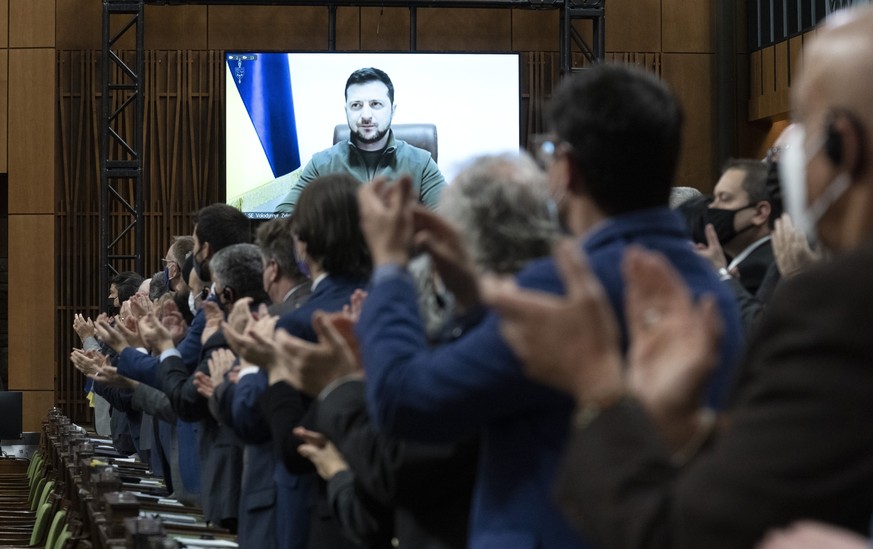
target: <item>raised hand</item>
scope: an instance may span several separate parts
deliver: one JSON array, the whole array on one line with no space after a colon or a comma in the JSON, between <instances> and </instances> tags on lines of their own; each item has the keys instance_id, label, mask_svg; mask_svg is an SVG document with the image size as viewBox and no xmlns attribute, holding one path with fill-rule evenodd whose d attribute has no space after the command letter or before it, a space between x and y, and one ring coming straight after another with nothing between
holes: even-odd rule
<instances>
[{"instance_id":1,"label":"raised hand","mask_svg":"<svg viewBox=\"0 0 873 549\"><path fill-rule=\"evenodd\" d=\"M76 313L74 316L73 327L83 344L88 337L94 337L96 334L94 323L90 318L85 318L82 314Z\"/></svg>"},{"instance_id":2,"label":"raised hand","mask_svg":"<svg viewBox=\"0 0 873 549\"><path fill-rule=\"evenodd\" d=\"M95 330L97 337L116 352L120 353L129 346L123 334L113 326L105 315L100 315L95 323Z\"/></svg>"},{"instance_id":3,"label":"raised hand","mask_svg":"<svg viewBox=\"0 0 873 549\"><path fill-rule=\"evenodd\" d=\"M228 349L218 349L210 355L207 363L213 385L217 387L224 381L225 374L233 367L236 357L232 351Z\"/></svg>"},{"instance_id":4,"label":"raised hand","mask_svg":"<svg viewBox=\"0 0 873 549\"><path fill-rule=\"evenodd\" d=\"M349 318L343 315L329 315L319 312L313 316L313 326L318 336L318 343L308 342L289 334L283 330L277 331L275 335L279 351L277 355L279 368L285 372L270 373L272 378L279 377L304 393L314 397L332 382L343 377L361 373L360 361L357 350L358 345L353 333L353 324Z\"/></svg>"},{"instance_id":5,"label":"raised hand","mask_svg":"<svg viewBox=\"0 0 873 549\"><path fill-rule=\"evenodd\" d=\"M130 297L130 313L137 322L146 315L154 310L154 305L147 295L138 293Z\"/></svg>"},{"instance_id":6,"label":"raised hand","mask_svg":"<svg viewBox=\"0 0 873 549\"><path fill-rule=\"evenodd\" d=\"M103 357L92 353L83 351L80 349L73 349L70 356L70 359L75 368L86 376L97 372L99 366L103 361Z\"/></svg>"},{"instance_id":7,"label":"raised hand","mask_svg":"<svg viewBox=\"0 0 873 549\"><path fill-rule=\"evenodd\" d=\"M226 322L222 324L222 330L232 350L239 356L251 364L266 368L272 368L276 361L276 344L273 337L278 317L269 315L264 309L257 320L252 317L242 333Z\"/></svg>"},{"instance_id":8,"label":"raised hand","mask_svg":"<svg viewBox=\"0 0 873 549\"><path fill-rule=\"evenodd\" d=\"M105 359L98 367L96 372L88 375L92 380L111 386L126 389L134 389L138 384L138 382L117 374L117 368L110 366L106 356Z\"/></svg>"},{"instance_id":9,"label":"raised hand","mask_svg":"<svg viewBox=\"0 0 873 549\"><path fill-rule=\"evenodd\" d=\"M637 248L630 248L625 255L622 266L626 283L625 306L630 347L628 351L628 388L652 417L671 446L680 447L695 428L702 407L704 387L716 364L717 348L723 328L713 296L705 296L696 303L684 281L663 256Z\"/></svg>"},{"instance_id":10,"label":"raised hand","mask_svg":"<svg viewBox=\"0 0 873 549\"><path fill-rule=\"evenodd\" d=\"M535 380L572 394L582 404L613 398L624 391L621 368L622 356L616 319L606 295L597 278L582 258L577 244L564 240L557 246L556 257L560 273L567 291L564 297L537 291L520 289L510 280L499 280L488 276L483 282L483 296L486 302L496 309L501 318L500 329L504 338L523 363L526 373Z\"/></svg>"},{"instance_id":11,"label":"raised hand","mask_svg":"<svg viewBox=\"0 0 873 549\"><path fill-rule=\"evenodd\" d=\"M707 240L707 244L696 243L695 248L699 255L708 261L715 270L726 268L727 264L726 256L717 236L714 226L708 223L705 227L705 235Z\"/></svg>"},{"instance_id":12,"label":"raised hand","mask_svg":"<svg viewBox=\"0 0 873 549\"><path fill-rule=\"evenodd\" d=\"M160 353L174 347L174 343L170 331L158 320L154 314L150 312L144 318L140 320L138 325L140 334L147 346L155 352Z\"/></svg>"},{"instance_id":13,"label":"raised hand","mask_svg":"<svg viewBox=\"0 0 873 549\"><path fill-rule=\"evenodd\" d=\"M415 244L429 253L435 267L447 289L454 295L457 307L462 311L476 306L480 301L476 267L463 241L463 237L454 226L435 213L417 204L413 209L413 218L415 233Z\"/></svg>"},{"instance_id":14,"label":"raised hand","mask_svg":"<svg viewBox=\"0 0 873 549\"><path fill-rule=\"evenodd\" d=\"M211 398L214 393L214 390L216 386L212 378L204 373L199 371L194 372L193 384L199 395L207 399Z\"/></svg>"},{"instance_id":15,"label":"raised hand","mask_svg":"<svg viewBox=\"0 0 873 549\"><path fill-rule=\"evenodd\" d=\"M404 265L408 262L412 243L413 232L412 209L414 198L411 191L412 183L408 176L403 176L392 182L383 177L376 178L371 183L360 186L358 197L362 230L373 258L374 265L396 264Z\"/></svg>"},{"instance_id":16,"label":"raised hand","mask_svg":"<svg viewBox=\"0 0 873 549\"><path fill-rule=\"evenodd\" d=\"M783 213L781 217L775 221L771 241L775 259L780 275L787 279L820 260L821 256L818 252L813 250L810 246L806 235L794 227L791 218L787 213Z\"/></svg>"},{"instance_id":17,"label":"raised hand","mask_svg":"<svg viewBox=\"0 0 873 549\"><path fill-rule=\"evenodd\" d=\"M365 301L368 294L365 290L360 289L356 289L351 296L349 304L343 306L343 312L353 323L357 323L360 316L364 301Z\"/></svg>"},{"instance_id":18,"label":"raised hand","mask_svg":"<svg viewBox=\"0 0 873 549\"><path fill-rule=\"evenodd\" d=\"M208 340L220 329L224 320L224 314L218 304L212 301L204 301L202 307L206 320L205 326L201 335L201 344L205 345Z\"/></svg>"},{"instance_id":19,"label":"raised hand","mask_svg":"<svg viewBox=\"0 0 873 549\"><path fill-rule=\"evenodd\" d=\"M315 466L319 475L325 480L329 480L339 472L348 469L348 466L340 453L332 443L321 434L301 427L294 428L294 434L305 442L298 447L298 452L304 457L310 460Z\"/></svg>"},{"instance_id":20,"label":"raised hand","mask_svg":"<svg viewBox=\"0 0 873 549\"><path fill-rule=\"evenodd\" d=\"M227 319L227 323L231 325L236 332L243 333L255 320L254 316L251 312L251 305L254 300L250 297L244 297L235 302Z\"/></svg>"},{"instance_id":21,"label":"raised hand","mask_svg":"<svg viewBox=\"0 0 873 549\"><path fill-rule=\"evenodd\" d=\"M160 320L161 323L168 332L174 345L177 345L184 337L189 327L173 301L169 300L163 304L163 314Z\"/></svg>"}]
</instances>

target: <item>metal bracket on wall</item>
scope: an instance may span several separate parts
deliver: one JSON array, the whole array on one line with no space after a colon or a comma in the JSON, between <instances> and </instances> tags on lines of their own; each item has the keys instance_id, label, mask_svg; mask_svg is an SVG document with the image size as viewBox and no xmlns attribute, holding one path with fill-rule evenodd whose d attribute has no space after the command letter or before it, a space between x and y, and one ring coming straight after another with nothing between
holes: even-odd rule
<instances>
[{"instance_id":1,"label":"metal bracket on wall","mask_svg":"<svg viewBox=\"0 0 873 549\"><path fill-rule=\"evenodd\" d=\"M101 176L100 225L101 276L100 286L107 296L112 276L120 271L131 270L141 273L143 269L144 231L142 222L143 202L143 156L144 40L143 1L103 0L101 126L100 170ZM132 36L136 45L133 63L121 57L121 41Z\"/></svg>"}]
</instances>

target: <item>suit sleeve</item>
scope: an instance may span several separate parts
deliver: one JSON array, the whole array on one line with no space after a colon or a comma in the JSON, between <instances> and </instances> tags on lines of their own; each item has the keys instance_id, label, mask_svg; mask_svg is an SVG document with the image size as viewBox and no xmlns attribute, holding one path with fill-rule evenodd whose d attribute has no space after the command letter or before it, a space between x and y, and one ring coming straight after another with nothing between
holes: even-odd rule
<instances>
[{"instance_id":1,"label":"suit sleeve","mask_svg":"<svg viewBox=\"0 0 873 549\"><path fill-rule=\"evenodd\" d=\"M339 472L327 482L327 498L332 512L337 518L342 526L347 537L364 547L390 547L392 535L394 531L393 516L391 509L375 502L357 486L354 473L348 470Z\"/></svg>"},{"instance_id":2,"label":"suit sleeve","mask_svg":"<svg viewBox=\"0 0 873 549\"><path fill-rule=\"evenodd\" d=\"M459 340L433 349L429 348L418 310L416 288L408 273L380 280L377 272L357 326L367 380L367 397L371 418L377 429L399 437L434 443L452 442L470 435L481 425L499 416L520 414L568 397L529 380L524 374L518 360L500 336L496 316L491 314Z\"/></svg>"},{"instance_id":3,"label":"suit sleeve","mask_svg":"<svg viewBox=\"0 0 873 549\"><path fill-rule=\"evenodd\" d=\"M150 386L144 384L140 384L134 389L132 403L135 408L151 415L159 419L168 423L175 423L177 418L167 397L163 392Z\"/></svg>"},{"instance_id":4,"label":"suit sleeve","mask_svg":"<svg viewBox=\"0 0 873 549\"><path fill-rule=\"evenodd\" d=\"M271 437L271 425L265 418L258 405L258 400L268 386L266 373L260 371L258 372L240 377L238 383L234 386L230 406L232 419L231 424L235 432L240 439L249 444L259 444L269 441Z\"/></svg>"},{"instance_id":5,"label":"suit sleeve","mask_svg":"<svg viewBox=\"0 0 873 549\"><path fill-rule=\"evenodd\" d=\"M160 360L156 357L151 356L131 347L127 347L118 356L117 368L119 374L132 379L156 388L161 388L160 378L158 372Z\"/></svg>"},{"instance_id":6,"label":"suit sleeve","mask_svg":"<svg viewBox=\"0 0 873 549\"><path fill-rule=\"evenodd\" d=\"M316 430L322 433L335 444L343 455L357 479L378 501L389 504L394 500L396 487L394 471L401 451L398 442L376 432L370 423L366 408L366 404L363 381L346 381L333 389L318 405Z\"/></svg>"},{"instance_id":7,"label":"suit sleeve","mask_svg":"<svg viewBox=\"0 0 873 549\"><path fill-rule=\"evenodd\" d=\"M563 470L558 479L558 495L578 525L588 531L602 548L729 548L754 546L770 528L783 526L802 518L822 521L867 534L873 490L873 438L857 434L867 432L873 408L868 389L873 386L873 348L869 336L873 293L862 291L849 278L820 280L798 278L790 280L796 290L790 294L787 287L771 304L743 365L744 382L729 423L709 449L683 470L672 470L651 424L640 409L615 407L603 414L585 430L576 432L567 448ZM842 287L849 298L835 299L832 287ZM859 265L851 270L862 273L865 266Z\"/></svg>"},{"instance_id":8,"label":"suit sleeve","mask_svg":"<svg viewBox=\"0 0 873 549\"><path fill-rule=\"evenodd\" d=\"M297 449L303 442L293 434L293 428L301 424L308 407L302 395L296 390L285 382L280 382L269 386L260 397L259 404L262 413L268 420L275 447L289 473L296 474L312 473L315 469L309 460L299 455Z\"/></svg>"}]
</instances>

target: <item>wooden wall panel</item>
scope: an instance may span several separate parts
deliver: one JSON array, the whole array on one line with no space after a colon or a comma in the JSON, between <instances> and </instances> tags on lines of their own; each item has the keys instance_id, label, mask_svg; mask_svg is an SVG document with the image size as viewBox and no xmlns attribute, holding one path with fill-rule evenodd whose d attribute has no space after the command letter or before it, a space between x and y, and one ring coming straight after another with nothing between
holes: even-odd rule
<instances>
[{"instance_id":1,"label":"wooden wall panel","mask_svg":"<svg viewBox=\"0 0 873 549\"><path fill-rule=\"evenodd\" d=\"M102 21L103 3L90 0L60 0L56 6L56 21L58 21L56 32L56 46L60 49L93 49L100 50L102 46Z\"/></svg>"},{"instance_id":2,"label":"wooden wall panel","mask_svg":"<svg viewBox=\"0 0 873 549\"><path fill-rule=\"evenodd\" d=\"M55 43L55 0L9 0L9 47L53 47Z\"/></svg>"},{"instance_id":3,"label":"wooden wall panel","mask_svg":"<svg viewBox=\"0 0 873 549\"><path fill-rule=\"evenodd\" d=\"M516 51L533 51L554 52L559 51L559 10L532 10L516 9L512 12L512 29L511 50Z\"/></svg>"},{"instance_id":4,"label":"wooden wall panel","mask_svg":"<svg viewBox=\"0 0 873 549\"><path fill-rule=\"evenodd\" d=\"M361 14L361 8L357 7L338 7L336 13L336 51L356 50L360 49L362 31Z\"/></svg>"},{"instance_id":5,"label":"wooden wall panel","mask_svg":"<svg viewBox=\"0 0 873 549\"><path fill-rule=\"evenodd\" d=\"M326 7L289 6L209 6L207 30L208 34L207 50L283 50L287 49L316 51L327 49L328 11Z\"/></svg>"},{"instance_id":6,"label":"wooden wall panel","mask_svg":"<svg viewBox=\"0 0 873 549\"><path fill-rule=\"evenodd\" d=\"M797 36L789 40L789 87L792 85L802 67L803 41L803 36Z\"/></svg>"},{"instance_id":7,"label":"wooden wall panel","mask_svg":"<svg viewBox=\"0 0 873 549\"><path fill-rule=\"evenodd\" d=\"M54 391L34 391L31 390L23 392L22 399L23 431L28 432L41 432L41 421L46 417L49 411L55 404L55 395Z\"/></svg>"},{"instance_id":8,"label":"wooden wall panel","mask_svg":"<svg viewBox=\"0 0 873 549\"><path fill-rule=\"evenodd\" d=\"M9 41L9 0L0 0L0 48L4 48L8 47Z\"/></svg>"},{"instance_id":9,"label":"wooden wall panel","mask_svg":"<svg viewBox=\"0 0 873 549\"><path fill-rule=\"evenodd\" d=\"M147 5L144 10L144 23L146 31L144 35L144 49L157 49L202 50L207 48L207 7L194 5L182 6L159 6Z\"/></svg>"},{"instance_id":10,"label":"wooden wall panel","mask_svg":"<svg viewBox=\"0 0 873 549\"><path fill-rule=\"evenodd\" d=\"M634 52L658 52L662 50L661 0L609 0L606 4L605 24L606 28L606 50L613 52L629 51Z\"/></svg>"},{"instance_id":11,"label":"wooden wall panel","mask_svg":"<svg viewBox=\"0 0 873 549\"><path fill-rule=\"evenodd\" d=\"M790 110L789 91L789 46L787 40L774 45L774 79L775 97L773 103L773 107L774 111L786 113Z\"/></svg>"},{"instance_id":12,"label":"wooden wall panel","mask_svg":"<svg viewBox=\"0 0 873 549\"><path fill-rule=\"evenodd\" d=\"M55 341L54 302L55 255L54 250L55 221L53 214L40 215L9 215L9 288L15 290L8 293L9 340L9 379L11 388L18 389L54 390L55 355L51 343ZM13 186L13 176L10 174L9 183Z\"/></svg>"},{"instance_id":13,"label":"wooden wall panel","mask_svg":"<svg viewBox=\"0 0 873 549\"><path fill-rule=\"evenodd\" d=\"M668 52L698 52L714 53L714 25L712 9L713 2L705 1L669 0L662 0L663 51Z\"/></svg>"},{"instance_id":14,"label":"wooden wall panel","mask_svg":"<svg viewBox=\"0 0 873 549\"><path fill-rule=\"evenodd\" d=\"M776 97L775 58L773 46L761 50L762 95L759 100L759 115L768 116L773 110Z\"/></svg>"},{"instance_id":15,"label":"wooden wall panel","mask_svg":"<svg viewBox=\"0 0 873 549\"><path fill-rule=\"evenodd\" d=\"M7 173L7 168L8 127L8 50L4 49L0 49L0 173Z\"/></svg>"},{"instance_id":16,"label":"wooden wall panel","mask_svg":"<svg viewBox=\"0 0 873 549\"><path fill-rule=\"evenodd\" d=\"M56 61L54 49L9 49L9 79L8 92L9 110L8 129L9 213L53 213L55 208L52 191L54 178L54 143L55 121Z\"/></svg>"},{"instance_id":17,"label":"wooden wall panel","mask_svg":"<svg viewBox=\"0 0 873 549\"><path fill-rule=\"evenodd\" d=\"M359 43L347 49L355 49L381 51L408 51L410 47L410 11L406 8L360 8L359 33L360 39Z\"/></svg>"},{"instance_id":18,"label":"wooden wall panel","mask_svg":"<svg viewBox=\"0 0 873 549\"><path fill-rule=\"evenodd\" d=\"M429 50L460 51L467 50L498 51L509 51L511 47L511 17L510 10L490 9L456 9L422 8L418 10L418 50Z\"/></svg>"},{"instance_id":19,"label":"wooden wall panel","mask_svg":"<svg viewBox=\"0 0 873 549\"><path fill-rule=\"evenodd\" d=\"M681 102L685 113L685 122L683 130L683 145L675 184L696 187L706 192L711 189L715 182L716 174L713 164L714 160L714 82L715 60L712 54L664 54L662 62L662 77L672 88Z\"/></svg>"}]
</instances>

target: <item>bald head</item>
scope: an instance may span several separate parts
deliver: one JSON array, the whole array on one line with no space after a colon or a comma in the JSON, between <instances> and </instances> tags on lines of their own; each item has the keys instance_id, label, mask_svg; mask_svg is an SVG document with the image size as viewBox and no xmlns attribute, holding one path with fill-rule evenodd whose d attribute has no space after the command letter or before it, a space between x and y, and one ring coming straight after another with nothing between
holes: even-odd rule
<instances>
[{"instance_id":1,"label":"bald head","mask_svg":"<svg viewBox=\"0 0 873 549\"><path fill-rule=\"evenodd\" d=\"M873 6L840 11L832 15L804 53L803 70L798 95L818 94L830 109L848 109L861 119L868 128L873 126L873 104L870 100L870 91L873 87ZM805 109L808 105L795 105ZM803 98L795 96L795 100Z\"/></svg>"},{"instance_id":2,"label":"bald head","mask_svg":"<svg viewBox=\"0 0 873 549\"><path fill-rule=\"evenodd\" d=\"M804 51L802 71L793 92L792 103L795 119L803 129L804 141L806 203L820 209L817 227L819 237L826 246L836 251L852 249L873 235L873 103L869 98L873 83L873 5L836 12Z\"/></svg>"}]
</instances>

